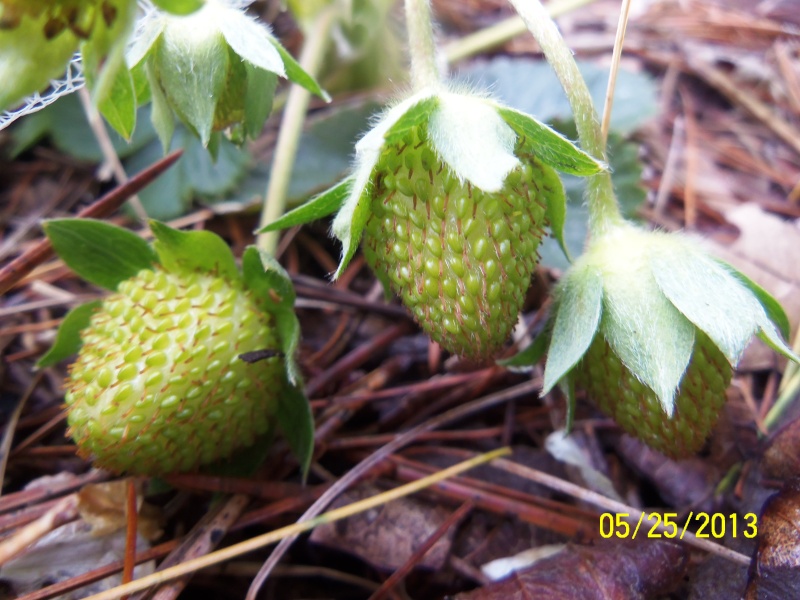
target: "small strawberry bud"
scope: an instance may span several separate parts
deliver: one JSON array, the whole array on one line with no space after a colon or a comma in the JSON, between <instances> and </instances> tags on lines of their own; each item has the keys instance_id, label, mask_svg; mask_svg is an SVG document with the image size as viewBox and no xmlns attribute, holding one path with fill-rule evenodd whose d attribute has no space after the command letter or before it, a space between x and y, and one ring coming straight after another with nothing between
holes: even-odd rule
<instances>
[{"instance_id":1,"label":"small strawberry bud","mask_svg":"<svg viewBox=\"0 0 800 600\"><path fill-rule=\"evenodd\" d=\"M735 365L753 334L757 334L777 351L794 360L798 360L778 334L775 324L788 333L788 321L779 306L767 293L728 266L709 257L682 236L645 232L629 225L621 225L594 239L585 253L565 274L557 291L555 315L545 371L544 392L561 381L569 391L575 383L626 430L671 457L686 457L699 450L717 419Z\"/></svg>"},{"instance_id":2,"label":"small strawberry bud","mask_svg":"<svg viewBox=\"0 0 800 600\"><path fill-rule=\"evenodd\" d=\"M283 360L277 357L249 363L239 358L240 353L280 347L271 317L263 312L240 283L204 273L173 274L160 269L146 270L120 284L117 293L107 297L82 334L83 346L77 359L70 367L66 396L70 432L83 456L92 457L97 465L106 469L153 475L188 470L230 455L235 450L252 444L257 436L269 430L276 400L285 383Z\"/></svg>"},{"instance_id":3,"label":"small strawberry bud","mask_svg":"<svg viewBox=\"0 0 800 600\"><path fill-rule=\"evenodd\" d=\"M235 0L205 0L199 9L187 15L173 15L150 6L138 22L134 41L126 55L131 68L145 60L154 104L160 115L154 122L163 143L167 147L172 134L172 110L199 135L204 144L208 144L213 132L226 131L234 141L243 142L245 138L259 135L270 110L278 76L287 77L323 97L328 98L314 80L305 73L273 36L266 25L258 22L245 13L246 2Z\"/></svg>"}]
</instances>

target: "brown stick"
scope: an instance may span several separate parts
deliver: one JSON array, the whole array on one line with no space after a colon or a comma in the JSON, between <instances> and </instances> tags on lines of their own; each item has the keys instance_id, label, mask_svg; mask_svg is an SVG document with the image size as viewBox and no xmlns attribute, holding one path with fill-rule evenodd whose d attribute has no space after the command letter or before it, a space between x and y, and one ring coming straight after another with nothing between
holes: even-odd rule
<instances>
[{"instance_id":1,"label":"brown stick","mask_svg":"<svg viewBox=\"0 0 800 600\"><path fill-rule=\"evenodd\" d=\"M130 196L137 193L155 179L180 158L183 150L177 150L131 178L128 182L115 188L92 204L79 212L77 216L81 218L102 218L111 214L121 206ZM37 244L8 264L0 270L0 294L5 293L37 266L52 256L52 246L47 238L43 238Z\"/></svg>"}]
</instances>

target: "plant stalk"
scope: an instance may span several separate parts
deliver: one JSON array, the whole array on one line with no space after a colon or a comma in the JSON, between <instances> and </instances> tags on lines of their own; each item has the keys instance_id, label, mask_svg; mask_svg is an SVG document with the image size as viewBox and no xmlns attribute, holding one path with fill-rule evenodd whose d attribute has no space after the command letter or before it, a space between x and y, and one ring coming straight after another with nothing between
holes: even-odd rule
<instances>
[{"instance_id":1,"label":"plant stalk","mask_svg":"<svg viewBox=\"0 0 800 600\"><path fill-rule=\"evenodd\" d=\"M418 91L426 88L439 86L441 81L431 17L430 0L405 0L405 11L407 24L409 49L411 61L411 77L414 90Z\"/></svg>"},{"instance_id":2,"label":"plant stalk","mask_svg":"<svg viewBox=\"0 0 800 600\"><path fill-rule=\"evenodd\" d=\"M287 194L311 95L309 91L297 84L293 84L288 95L275 150L271 173L262 210L259 230L282 216L286 210ZM307 35L299 60L301 67L312 76L316 77L323 61L336 11L332 5L317 15ZM258 235L257 246L274 256L278 243L279 232L269 232Z\"/></svg>"},{"instance_id":3,"label":"plant stalk","mask_svg":"<svg viewBox=\"0 0 800 600\"><path fill-rule=\"evenodd\" d=\"M564 41L547 10L539 0L509 0L523 20L531 33L539 44L547 60L551 65L559 79L570 103L575 120L579 138L584 150L600 160L606 160L605 147L600 125L589 90L583 77L579 70L571 51ZM598 236L611 229L625 224L614 193L610 173L606 171L588 178L587 183L587 198L589 210L589 226L591 235Z\"/></svg>"}]
</instances>

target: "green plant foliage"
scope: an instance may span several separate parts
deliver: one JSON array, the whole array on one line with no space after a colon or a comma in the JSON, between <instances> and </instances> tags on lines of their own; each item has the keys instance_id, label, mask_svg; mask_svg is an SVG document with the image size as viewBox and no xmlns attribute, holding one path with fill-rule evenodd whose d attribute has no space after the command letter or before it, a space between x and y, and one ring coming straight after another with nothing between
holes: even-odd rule
<instances>
[{"instance_id":1,"label":"green plant foliage","mask_svg":"<svg viewBox=\"0 0 800 600\"><path fill-rule=\"evenodd\" d=\"M73 271L87 281L109 290L116 290L119 283L134 276L142 270L151 268L157 260L156 255L148 243L133 232L99 221L87 219L59 219L46 221L43 227L56 252Z\"/></svg>"},{"instance_id":2,"label":"green plant foliage","mask_svg":"<svg viewBox=\"0 0 800 600\"><path fill-rule=\"evenodd\" d=\"M233 257L227 244L217 235L209 231L182 231L171 228L157 221L151 221L150 226L155 238L153 248L158 255L160 264L169 271L177 272L182 271L205 271L224 278L235 279L239 278L239 272Z\"/></svg>"},{"instance_id":3,"label":"green plant foliage","mask_svg":"<svg viewBox=\"0 0 800 600\"><path fill-rule=\"evenodd\" d=\"M55 341L49 351L39 359L35 365L39 368L46 368L74 355L79 351L81 344L80 332L88 326L92 315L101 305L102 301L94 301L77 306L68 312L58 329Z\"/></svg>"}]
</instances>

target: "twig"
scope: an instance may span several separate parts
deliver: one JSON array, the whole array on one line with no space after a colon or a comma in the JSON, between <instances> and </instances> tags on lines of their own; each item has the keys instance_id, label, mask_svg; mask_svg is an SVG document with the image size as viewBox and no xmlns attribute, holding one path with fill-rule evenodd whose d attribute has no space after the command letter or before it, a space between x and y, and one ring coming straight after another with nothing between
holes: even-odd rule
<instances>
[{"instance_id":1,"label":"twig","mask_svg":"<svg viewBox=\"0 0 800 600\"><path fill-rule=\"evenodd\" d=\"M641 516L645 516L644 512L608 498L598 493L583 488L553 476L506 459L499 459L492 464L496 467L525 478L594 505L605 510L614 512L618 514L627 514L626 520L636 524ZM739 564L749 565L751 561L749 557L708 540L697 538L692 532L686 531L681 534L681 539L688 544L697 548L728 559ZM663 533L669 531L665 526L659 525L659 531Z\"/></svg>"},{"instance_id":2,"label":"twig","mask_svg":"<svg viewBox=\"0 0 800 600\"><path fill-rule=\"evenodd\" d=\"M308 531L323 523L332 523L420 491L437 482L496 459L501 456L509 454L509 448L502 448L479 456L442 470L433 475L331 511L307 521L290 525L186 562L89 597L87 600L114 600L128 594L170 581L259 549L283 539Z\"/></svg>"},{"instance_id":3,"label":"twig","mask_svg":"<svg viewBox=\"0 0 800 600\"><path fill-rule=\"evenodd\" d=\"M4 564L22 552L29 546L57 527L78 518L78 494L71 494L60 501L47 512L36 520L30 523L0 543L0 565Z\"/></svg>"},{"instance_id":4,"label":"twig","mask_svg":"<svg viewBox=\"0 0 800 600\"><path fill-rule=\"evenodd\" d=\"M607 141L613 104L615 88L621 57L631 6L631 0L623 0L618 23L613 51L610 71L601 126L601 133L604 146Z\"/></svg>"},{"instance_id":5,"label":"twig","mask_svg":"<svg viewBox=\"0 0 800 600\"><path fill-rule=\"evenodd\" d=\"M88 123L100 148L104 161L110 168L118 184L125 184L129 178L115 150L99 111L93 103L88 89L84 87L78 90L78 95L87 118ZM129 197L130 205L140 221L146 225L148 218L147 213L138 195L134 193Z\"/></svg>"},{"instance_id":6,"label":"twig","mask_svg":"<svg viewBox=\"0 0 800 600\"><path fill-rule=\"evenodd\" d=\"M126 183L117 187L83 210L76 215L81 218L102 218L108 216L120 207L129 197L149 184L180 158L183 150L177 150L134 176ZM30 249L0 270L0 294L4 294L37 266L52 256L52 246L47 238L44 238Z\"/></svg>"},{"instance_id":7,"label":"twig","mask_svg":"<svg viewBox=\"0 0 800 600\"><path fill-rule=\"evenodd\" d=\"M25 391L7 422L5 428L0 446L0 496L2 496L2 484L5 480L5 473L13 439L20 416L25 405L42 378L43 372L39 372L33 378L27 389Z\"/></svg>"},{"instance_id":8,"label":"twig","mask_svg":"<svg viewBox=\"0 0 800 600\"><path fill-rule=\"evenodd\" d=\"M236 494L219 504L203 518L179 547L174 550L160 566L162 571L170 567L179 565L189 559L205 556L218 545L224 535L237 520L250 501L248 495ZM190 579L187 577L173 581L150 594L146 593L139 595L137 599L151 598L155 600L167 600L177 597L183 590Z\"/></svg>"},{"instance_id":9,"label":"twig","mask_svg":"<svg viewBox=\"0 0 800 600\"><path fill-rule=\"evenodd\" d=\"M479 411L541 389L541 380L538 378L459 406L437 416L399 435L391 442L380 448L367 458L356 465L328 489L298 520L298 524L314 518L340 495L365 474L396 451L414 441L418 435L462 418ZM264 564L259 574L254 580L248 593L248 600L252 600L257 594L258 590L293 542L297 539L297 535L292 535L281 541Z\"/></svg>"},{"instance_id":10,"label":"twig","mask_svg":"<svg viewBox=\"0 0 800 600\"><path fill-rule=\"evenodd\" d=\"M395 571L370 597L369 600L382 600L396 585L402 581L415 565L420 562L427 552L446 534L448 530L461 520L474 507L474 503L470 500L466 500L462 505L445 520L409 557L402 566Z\"/></svg>"}]
</instances>

